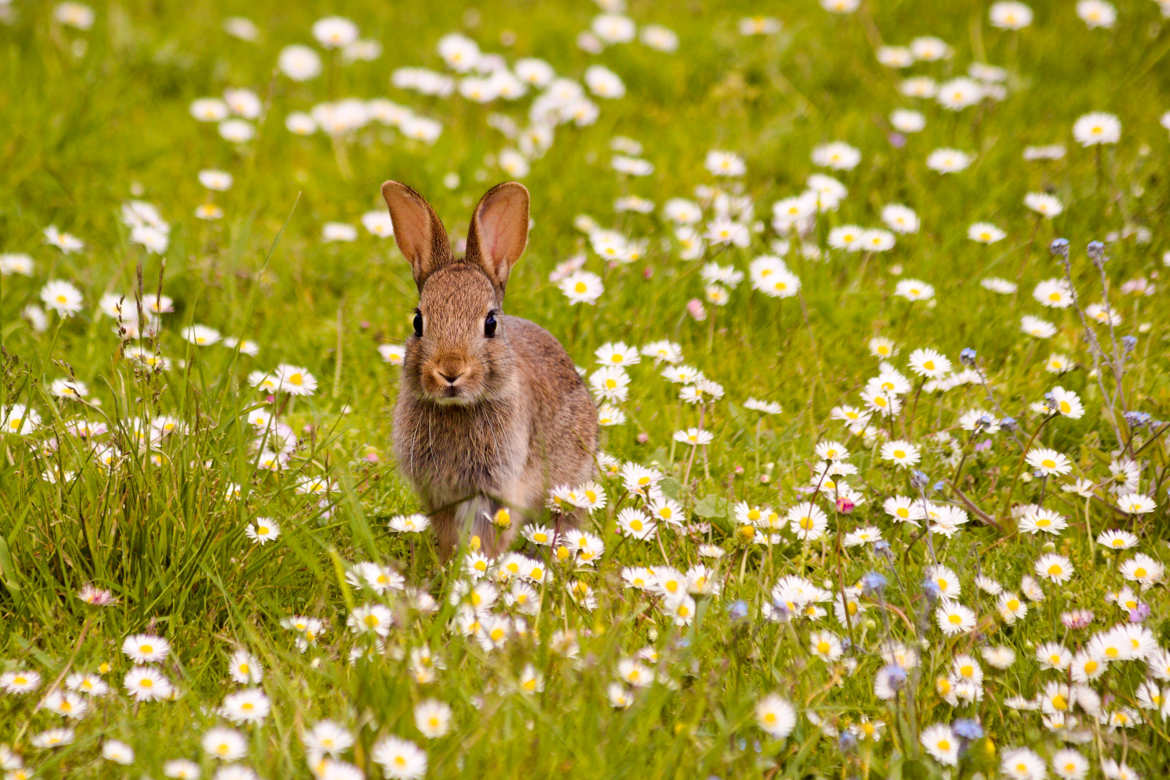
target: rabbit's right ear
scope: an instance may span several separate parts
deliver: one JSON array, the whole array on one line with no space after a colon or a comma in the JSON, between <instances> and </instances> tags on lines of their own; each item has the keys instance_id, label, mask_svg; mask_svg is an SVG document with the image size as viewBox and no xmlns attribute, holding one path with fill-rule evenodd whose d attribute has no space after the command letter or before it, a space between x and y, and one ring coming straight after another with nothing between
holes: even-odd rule
<instances>
[{"instance_id":1,"label":"rabbit's right ear","mask_svg":"<svg viewBox=\"0 0 1170 780\"><path fill-rule=\"evenodd\" d=\"M382 186L381 190L393 223L395 238L398 246L411 265L416 284L420 291L425 281L435 270L453 260L449 239L443 225L434 211L423 197L411 188L396 181L386 181Z\"/></svg>"}]
</instances>

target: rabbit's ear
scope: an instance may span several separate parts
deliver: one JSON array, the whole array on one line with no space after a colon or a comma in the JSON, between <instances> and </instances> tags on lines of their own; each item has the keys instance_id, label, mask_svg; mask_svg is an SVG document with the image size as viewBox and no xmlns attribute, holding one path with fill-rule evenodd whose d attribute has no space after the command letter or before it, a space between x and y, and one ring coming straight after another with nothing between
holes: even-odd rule
<instances>
[{"instance_id":1,"label":"rabbit's ear","mask_svg":"<svg viewBox=\"0 0 1170 780\"><path fill-rule=\"evenodd\" d=\"M381 190L393 223L395 237L399 248L411 264L416 285L421 289L426 279L441 266L451 262L453 258L447 233L435 212L423 197L408 186L395 181L386 181L382 186Z\"/></svg>"},{"instance_id":2,"label":"rabbit's ear","mask_svg":"<svg viewBox=\"0 0 1170 780\"><path fill-rule=\"evenodd\" d=\"M527 189L519 182L505 182L494 187L484 195L477 206L472 218L467 241L466 262L478 264L487 274L502 295L511 269L522 253L527 243L529 212L529 195Z\"/></svg>"}]
</instances>

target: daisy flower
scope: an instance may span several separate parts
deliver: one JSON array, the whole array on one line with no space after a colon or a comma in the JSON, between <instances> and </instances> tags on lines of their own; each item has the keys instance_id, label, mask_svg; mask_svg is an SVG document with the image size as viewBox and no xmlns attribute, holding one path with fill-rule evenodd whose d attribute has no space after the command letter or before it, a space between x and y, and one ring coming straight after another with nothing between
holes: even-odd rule
<instances>
[{"instance_id":1,"label":"daisy flower","mask_svg":"<svg viewBox=\"0 0 1170 780\"><path fill-rule=\"evenodd\" d=\"M124 765L131 765L134 761L134 751L130 746L117 740L110 739L103 741L101 749L101 754L103 758L117 764Z\"/></svg>"},{"instance_id":2,"label":"daisy flower","mask_svg":"<svg viewBox=\"0 0 1170 780\"><path fill-rule=\"evenodd\" d=\"M145 634L127 636L122 645L122 652L136 663L157 663L166 659L170 649L169 643L161 637Z\"/></svg>"},{"instance_id":3,"label":"daisy flower","mask_svg":"<svg viewBox=\"0 0 1170 780\"><path fill-rule=\"evenodd\" d=\"M1090 29L1099 28L1112 28L1116 20L1116 8L1110 3L1103 0L1079 0L1076 7L1077 16L1081 18Z\"/></svg>"},{"instance_id":4,"label":"daisy flower","mask_svg":"<svg viewBox=\"0 0 1170 780\"><path fill-rule=\"evenodd\" d=\"M436 739L447 734L450 728L452 713L450 706L443 702L433 699L424 699L415 706L414 717L416 726L422 735L429 739Z\"/></svg>"},{"instance_id":5,"label":"daisy flower","mask_svg":"<svg viewBox=\"0 0 1170 780\"><path fill-rule=\"evenodd\" d=\"M949 725L940 723L929 726L921 731L920 740L927 752L939 763L949 766L957 766L960 740Z\"/></svg>"},{"instance_id":6,"label":"daisy flower","mask_svg":"<svg viewBox=\"0 0 1170 780\"><path fill-rule=\"evenodd\" d=\"M1033 506L1022 515L1018 526L1021 532L1033 534L1041 532L1057 535L1067 527L1067 522L1063 516L1052 510Z\"/></svg>"},{"instance_id":7,"label":"daisy flower","mask_svg":"<svg viewBox=\"0 0 1170 780\"><path fill-rule=\"evenodd\" d=\"M0 674L0 690L10 694L22 694L30 692L39 687L41 682L41 677L39 673L29 670L18 670Z\"/></svg>"},{"instance_id":8,"label":"daisy flower","mask_svg":"<svg viewBox=\"0 0 1170 780\"><path fill-rule=\"evenodd\" d=\"M1070 419L1080 419L1084 413L1084 407L1078 395L1073 391L1056 386L1049 392L1055 404L1054 411L1061 415Z\"/></svg>"},{"instance_id":9,"label":"daisy flower","mask_svg":"<svg viewBox=\"0 0 1170 780\"><path fill-rule=\"evenodd\" d=\"M918 447L908 442L900 440L883 443L881 450L881 458L894 464L906 468L915 465L920 461L920 452Z\"/></svg>"},{"instance_id":10,"label":"daisy flower","mask_svg":"<svg viewBox=\"0 0 1170 780\"><path fill-rule=\"evenodd\" d=\"M989 11L990 24L995 27L1008 30L1019 30L1031 25L1033 18L1033 13L1031 8L1023 2L1006 1L993 3Z\"/></svg>"},{"instance_id":11,"label":"daisy flower","mask_svg":"<svg viewBox=\"0 0 1170 780\"><path fill-rule=\"evenodd\" d=\"M599 363L603 366L613 366L624 367L640 363L640 358L638 350L622 342L612 342L601 345L594 353Z\"/></svg>"},{"instance_id":12,"label":"daisy flower","mask_svg":"<svg viewBox=\"0 0 1170 780\"><path fill-rule=\"evenodd\" d=\"M945 82L939 85L936 95L937 102L946 109L953 111L958 111L977 104L985 97L985 91L983 85L973 79L961 76Z\"/></svg>"},{"instance_id":13,"label":"daisy flower","mask_svg":"<svg viewBox=\"0 0 1170 780\"><path fill-rule=\"evenodd\" d=\"M9 407L0 409L0 430L17 435L28 435L37 429L41 422L41 417L39 413L23 404L14 404Z\"/></svg>"},{"instance_id":14,"label":"daisy flower","mask_svg":"<svg viewBox=\"0 0 1170 780\"><path fill-rule=\"evenodd\" d=\"M1098 543L1110 549L1118 550L1129 549L1137 545L1138 540L1135 534L1122 530L1111 530L1101 532L1096 539Z\"/></svg>"},{"instance_id":15,"label":"daisy flower","mask_svg":"<svg viewBox=\"0 0 1170 780\"><path fill-rule=\"evenodd\" d=\"M1054 583L1063 584L1071 578L1073 571L1070 561L1062 555L1051 553L1042 556L1035 561L1033 568L1037 575Z\"/></svg>"},{"instance_id":16,"label":"daisy flower","mask_svg":"<svg viewBox=\"0 0 1170 780\"><path fill-rule=\"evenodd\" d=\"M1114 115L1100 112L1094 112L1083 115L1076 120L1073 127L1073 137L1083 146L1088 146L1110 144L1115 144L1120 140L1121 126L1120 120Z\"/></svg>"},{"instance_id":17,"label":"daisy flower","mask_svg":"<svg viewBox=\"0 0 1170 780\"><path fill-rule=\"evenodd\" d=\"M262 545L277 538L280 533L280 528L278 524L269 518L264 518L260 517L246 527L245 532L246 536L252 541Z\"/></svg>"},{"instance_id":18,"label":"daisy flower","mask_svg":"<svg viewBox=\"0 0 1170 780\"><path fill-rule=\"evenodd\" d=\"M240 732L234 729L222 727L214 727L205 732L201 740L201 746L208 755L226 762L238 760L247 754L247 742L245 736Z\"/></svg>"},{"instance_id":19,"label":"daisy flower","mask_svg":"<svg viewBox=\"0 0 1170 780\"><path fill-rule=\"evenodd\" d=\"M774 693L764 697L757 702L755 710L757 723L772 739L784 739L791 733L796 724L796 710L786 699Z\"/></svg>"},{"instance_id":20,"label":"daisy flower","mask_svg":"<svg viewBox=\"0 0 1170 780\"><path fill-rule=\"evenodd\" d=\"M990 244L995 243L1003 239L1006 235L1001 229L991 223L981 222L971 224L967 231L968 238L979 243Z\"/></svg>"},{"instance_id":21,"label":"daisy flower","mask_svg":"<svg viewBox=\"0 0 1170 780\"><path fill-rule=\"evenodd\" d=\"M1135 515L1152 513L1156 508L1156 502L1151 498L1145 495L1136 492L1120 495L1117 500L1119 508L1126 513Z\"/></svg>"},{"instance_id":22,"label":"daisy flower","mask_svg":"<svg viewBox=\"0 0 1170 780\"><path fill-rule=\"evenodd\" d=\"M786 520L794 534L802 540L815 540L824 535L828 519L824 511L811 502L802 502L789 509L786 515Z\"/></svg>"},{"instance_id":23,"label":"daisy flower","mask_svg":"<svg viewBox=\"0 0 1170 780\"><path fill-rule=\"evenodd\" d=\"M80 239L66 232L60 230L55 226L51 225L44 230L44 234L47 242L56 247L66 254L70 254L84 249L85 245Z\"/></svg>"},{"instance_id":24,"label":"daisy flower","mask_svg":"<svg viewBox=\"0 0 1170 780\"><path fill-rule=\"evenodd\" d=\"M323 47L331 49L341 48L356 41L358 37L358 27L348 19L337 16L330 16L319 19L312 26L312 34Z\"/></svg>"},{"instance_id":25,"label":"daisy flower","mask_svg":"<svg viewBox=\"0 0 1170 780\"><path fill-rule=\"evenodd\" d=\"M1003 749L1000 765L1001 776L1015 780L1042 780L1046 775L1045 763L1037 754L1027 748L1017 747Z\"/></svg>"},{"instance_id":26,"label":"daisy flower","mask_svg":"<svg viewBox=\"0 0 1170 780\"><path fill-rule=\"evenodd\" d=\"M1052 769L1055 775L1063 780L1081 780L1088 775L1090 765L1087 759L1080 753L1073 749L1066 748L1055 751L1050 758Z\"/></svg>"},{"instance_id":27,"label":"daisy flower","mask_svg":"<svg viewBox=\"0 0 1170 780\"><path fill-rule=\"evenodd\" d=\"M943 633L949 636L972 630L976 624L976 615L972 610L954 601L945 601L936 608L935 615L936 621Z\"/></svg>"},{"instance_id":28,"label":"daisy flower","mask_svg":"<svg viewBox=\"0 0 1170 780\"><path fill-rule=\"evenodd\" d=\"M932 151L928 156L926 162L927 167L940 174L947 174L960 172L968 167L972 161L971 156L960 150L948 148L943 148Z\"/></svg>"},{"instance_id":29,"label":"daisy flower","mask_svg":"<svg viewBox=\"0 0 1170 780\"><path fill-rule=\"evenodd\" d=\"M279 364L274 371L278 389L294 396L311 396L317 391L317 379L305 368L288 364Z\"/></svg>"},{"instance_id":30,"label":"daisy flower","mask_svg":"<svg viewBox=\"0 0 1170 780\"><path fill-rule=\"evenodd\" d=\"M1025 206L1031 210L1045 217L1052 218L1057 216L1063 212L1063 205L1059 199L1046 193L1026 193L1024 200Z\"/></svg>"},{"instance_id":31,"label":"daisy flower","mask_svg":"<svg viewBox=\"0 0 1170 780\"><path fill-rule=\"evenodd\" d=\"M64 318L69 318L81 311L82 303L82 293L70 283L62 280L51 280L45 284L40 293L40 297L46 308L56 312Z\"/></svg>"},{"instance_id":32,"label":"daisy flower","mask_svg":"<svg viewBox=\"0 0 1170 780\"><path fill-rule=\"evenodd\" d=\"M1056 327L1051 323L1040 318L1029 315L1026 315L1021 318L1021 330L1028 335L1041 339L1048 339L1055 335L1056 331Z\"/></svg>"},{"instance_id":33,"label":"daisy flower","mask_svg":"<svg viewBox=\"0 0 1170 780\"><path fill-rule=\"evenodd\" d=\"M950 372L951 364L948 358L933 349L920 348L913 351L909 357L908 363L912 371L919 376L929 378L937 378Z\"/></svg>"},{"instance_id":34,"label":"daisy flower","mask_svg":"<svg viewBox=\"0 0 1170 780\"><path fill-rule=\"evenodd\" d=\"M720 150L712 150L707 153L704 164L707 170L713 175L719 176L736 177L744 175L746 171L746 165L742 157L733 152Z\"/></svg>"},{"instance_id":35,"label":"daisy flower","mask_svg":"<svg viewBox=\"0 0 1170 780\"><path fill-rule=\"evenodd\" d=\"M694 446L710 444L714 437L710 431L697 428L688 428L688 429L676 431L672 439L677 442Z\"/></svg>"},{"instance_id":36,"label":"daisy flower","mask_svg":"<svg viewBox=\"0 0 1170 780\"><path fill-rule=\"evenodd\" d=\"M1046 448L1037 448L1029 451L1026 456L1026 462L1042 476L1063 476L1071 471L1071 463L1067 457L1057 451Z\"/></svg>"},{"instance_id":37,"label":"daisy flower","mask_svg":"<svg viewBox=\"0 0 1170 780\"><path fill-rule=\"evenodd\" d=\"M923 301L932 299L934 296L934 287L918 279L903 279L896 282L894 294L898 296L910 301Z\"/></svg>"},{"instance_id":38,"label":"daisy flower","mask_svg":"<svg viewBox=\"0 0 1170 780\"><path fill-rule=\"evenodd\" d=\"M625 413L618 408L610 404L604 403L598 406L598 424L604 427L615 426L625 423L626 419Z\"/></svg>"},{"instance_id":39,"label":"daisy flower","mask_svg":"<svg viewBox=\"0 0 1170 780\"><path fill-rule=\"evenodd\" d=\"M584 303L589 304L594 304L604 291L601 279L595 274L585 271L577 271L562 279L559 285L560 290L569 300L570 304Z\"/></svg>"},{"instance_id":40,"label":"daisy flower","mask_svg":"<svg viewBox=\"0 0 1170 780\"><path fill-rule=\"evenodd\" d=\"M270 712L270 700L260 688L247 688L228 694L224 699L219 711L222 716L234 723L262 723Z\"/></svg>"},{"instance_id":41,"label":"daisy flower","mask_svg":"<svg viewBox=\"0 0 1170 780\"><path fill-rule=\"evenodd\" d=\"M810 636L810 652L816 656L827 662L832 662L841 657L843 651L840 639L830 631L817 631Z\"/></svg>"},{"instance_id":42,"label":"daisy flower","mask_svg":"<svg viewBox=\"0 0 1170 780\"><path fill-rule=\"evenodd\" d=\"M782 413L782 408L779 403L752 398L747 398L742 406L746 409L769 415L775 415Z\"/></svg>"},{"instance_id":43,"label":"daisy flower","mask_svg":"<svg viewBox=\"0 0 1170 780\"><path fill-rule=\"evenodd\" d=\"M218 331L212 328L198 324L194 324L183 329L180 334L185 340L197 346L207 346L212 345L220 341L221 335Z\"/></svg>"},{"instance_id":44,"label":"daisy flower","mask_svg":"<svg viewBox=\"0 0 1170 780\"><path fill-rule=\"evenodd\" d=\"M838 141L822 145L812 149L812 161L814 165L830 168L836 170L851 170L860 162L861 156L860 150L846 143Z\"/></svg>"},{"instance_id":45,"label":"daisy flower","mask_svg":"<svg viewBox=\"0 0 1170 780\"><path fill-rule=\"evenodd\" d=\"M1126 580L1139 583L1143 590L1148 587L1162 580L1164 573L1164 566L1158 561L1143 553L1138 553L1135 557L1122 563L1120 567L1121 574Z\"/></svg>"},{"instance_id":46,"label":"daisy flower","mask_svg":"<svg viewBox=\"0 0 1170 780\"><path fill-rule=\"evenodd\" d=\"M74 730L67 728L56 728L41 732L30 737L30 743L35 747L44 749L61 747L72 743L74 739Z\"/></svg>"},{"instance_id":47,"label":"daisy flower","mask_svg":"<svg viewBox=\"0 0 1170 780\"><path fill-rule=\"evenodd\" d=\"M123 684L130 696L139 701L153 701L171 698L175 692L169 680L157 670L152 667L142 666L135 666L124 675Z\"/></svg>"},{"instance_id":48,"label":"daisy flower","mask_svg":"<svg viewBox=\"0 0 1170 780\"><path fill-rule=\"evenodd\" d=\"M901 204L888 204L882 208L881 219L894 233L909 234L918 232L920 224L917 214L910 208Z\"/></svg>"},{"instance_id":49,"label":"daisy flower","mask_svg":"<svg viewBox=\"0 0 1170 780\"><path fill-rule=\"evenodd\" d=\"M351 733L340 725L330 720L323 720L318 722L303 736L303 741L308 751L312 753L335 756L349 749L354 741Z\"/></svg>"}]
</instances>

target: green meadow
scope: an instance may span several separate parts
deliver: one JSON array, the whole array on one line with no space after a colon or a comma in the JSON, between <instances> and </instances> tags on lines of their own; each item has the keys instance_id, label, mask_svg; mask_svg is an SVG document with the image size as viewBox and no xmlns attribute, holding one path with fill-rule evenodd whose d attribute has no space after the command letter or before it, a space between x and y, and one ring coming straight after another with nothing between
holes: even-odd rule
<instances>
[{"instance_id":1,"label":"green meadow","mask_svg":"<svg viewBox=\"0 0 1170 780\"><path fill-rule=\"evenodd\" d=\"M115 0L91 4L0 1L0 778L410 778L426 777L1160 778L1170 769L1170 520L1170 316L1165 287L1170 258L1170 4L1163 0L1002 3L848 0L779 3L661 2L309 3ZM392 178L424 194L460 246L479 196L498 182L520 180L531 194L529 242L508 283L504 311L539 323L560 340L590 387L602 427L594 481L554 487L548 504L578 509L579 529L532 519L509 551L488 559L472 537L443 562L422 503L395 466L392 421L418 294L379 189Z\"/></svg>"}]
</instances>

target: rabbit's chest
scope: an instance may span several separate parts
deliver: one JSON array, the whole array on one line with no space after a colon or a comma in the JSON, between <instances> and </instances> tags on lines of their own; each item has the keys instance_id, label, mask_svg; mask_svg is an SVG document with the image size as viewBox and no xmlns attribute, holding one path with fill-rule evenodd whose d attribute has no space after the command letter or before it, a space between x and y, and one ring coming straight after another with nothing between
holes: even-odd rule
<instances>
[{"instance_id":1,"label":"rabbit's chest","mask_svg":"<svg viewBox=\"0 0 1170 780\"><path fill-rule=\"evenodd\" d=\"M412 410L411 419L395 425L395 447L401 466L409 478L426 496L433 507L463 500L477 494L497 495L516 479L527 459L527 430L511 415L496 413L474 413L482 410L426 406Z\"/></svg>"}]
</instances>

